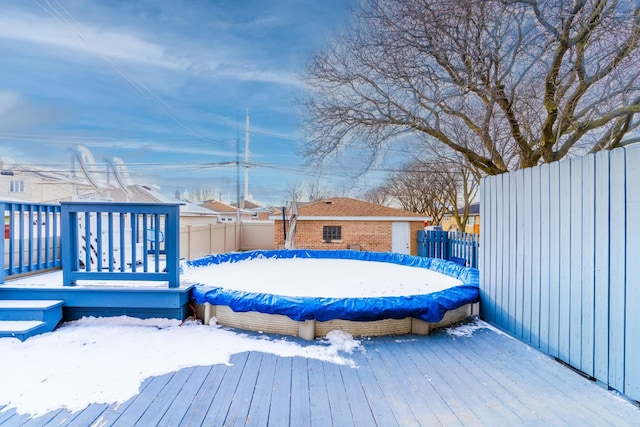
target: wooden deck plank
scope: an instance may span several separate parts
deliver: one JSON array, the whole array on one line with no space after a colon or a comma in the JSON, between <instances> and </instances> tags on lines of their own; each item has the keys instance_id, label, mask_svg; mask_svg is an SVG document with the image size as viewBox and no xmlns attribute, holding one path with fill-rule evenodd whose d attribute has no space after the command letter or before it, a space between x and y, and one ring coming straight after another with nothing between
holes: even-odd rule
<instances>
[{"instance_id":1,"label":"wooden deck plank","mask_svg":"<svg viewBox=\"0 0 640 427\"><path fill-rule=\"evenodd\" d=\"M11 408L3 412L0 412L0 425L5 426L18 426L24 423L30 418L28 414L18 414L14 408Z\"/></svg>"},{"instance_id":2,"label":"wooden deck plank","mask_svg":"<svg viewBox=\"0 0 640 427\"><path fill-rule=\"evenodd\" d=\"M238 385L239 380L248 358L249 353L236 354L231 356L230 361L232 365L224 367L226 372L219 385L216 394L211 397L212 401L205 417L202 421L201 425L214 426L223 424L229 411L229 407L234 398Z\"/></svg>"},{"instance_id":3,"label":"wooden deck plank","mask_svg":"<svg viewBox=\"0 0 640 427\"><path fill-rule=\"evenodd\" d=\"M275 360L273 388L270 397L270 404L268 420L268 425L279 426L291 425L293 421L290 417L291 410L292 390L292 358L286 357L277 357Z\"/></svg>"},{"instance_id":4,"label":"wooden deck plank","mask_svg":"<svg viewBox=\"0 0 640 427\"><path fill-rule=\"evenodd\" d=\"M158 391L157 395L152 400L144 412L135 424L148 426L155 425L161 425L160 420L165 414L167 410L180 395L181 392L192 373L194 368L187 368L176 371L164 387Z\"/></svg>"},{"instance_id":5,"label":"wooden deck plank","mask_svg":"<svg viewBox=\"0 0 640 427\"><path fill-rule=\"evenodd\" d=\"M510 345L524 345L523 343L509 342L502 342L500 347L482 343L470 337L460 339L472 352L482 356L475 359L474 363L479 369L489 373L500 383L505 392L515 395L523 404L535 411L539 421L541 418L554 425L565 425L577 422L576 418L555 412L550 412L549 408L566 399L562 392L537 379L538 375L531 375L532 372L540 372L544 368L528 358L524 360L518 357L518 351L511 351ZM492 332L486 331L476 331L476 335ZM531 347L526 350L536 352ZM541 352L537 355L544 357ZM552 362L550 358L545 362ZM586 420L581 421L587 424Z\"/></svg>"},{"instance_id":6,"label":"wooden deck plank","mask_svg":"<svg viewBox=\"0 0 640 427\"><path fill-rule=\"evenodd\" d=\"M602 389L565 366L538 352L538 357L526 360L531 372L521 372L521 378L535 385L540 384L541 389L550 396L550 400L562 411L571 408L582 407L578 415L583 416L585 420L591 420L602 418L602 415L623 421L616 413L610 413L606 408L610 406L609 399L615 399L612 394ZM494 338L491 334L487 334L487 339L480 343L485 348L490 345ZM595 399L576 399L576 396L588 396L590 395ZM504 361L507 367L513 365L513 359ZM605 399L596 398L598 394L604 395ZM514 342L513 346L521 343ZM537 375L530 375L534 371ZM511 369L517 373L517 370Z\"/></svg>"},{"instance_id":7,"label":"wooden deck plank","mask_svg":"<svg viewBox=\"0 0 640 427\"><path fill-rule=\"evenodd\" d=\"M57 417L60 413L65 411L58 409L37 417L29 419L20 426L29 427L38 427L43 426L53 419Z\"/></svg>"},{"instance_id":8,"label":"wooden deck plank","mask_svg":"<svg viewBox=\"0 0 640 427\"><path fill-rule=\"evenodd\" d=\"M203 380L212 368L204 366L198 366L185 370L188 374L185 380L175 392L175 396L173 400L168 406L167 410L157 424L163 426L176 426L180 425L186 413L199 390ZM169 392L164 390L163 393Z\"/></svg>"},{"instance_id":9,"label":"wooden deck plank","mask_svg":"<svg viewBox=\"0 0 640 427\"><path fill-rule=\"evenodd\" d=\"M81 412L72 414L75 415L67 421L64 425L68 427L84 427L92 425L101 425L99 421L102 415L110 406L106 404L91 404Z\"/></svg>"},{"instance_id":10,"label":"wooden deck plank","mask_svg":"<svg viewBox=\"0 0 640 427\"><path fill-rule=\"evenodd\" d=\"M323 363L316 359L308 359L309 383L309 389L310 405L309 405L311 421L312 425L326 426L333 425L331 410L329 403L329 398L326 381L324 374Z\"/></svg>"},{"instance_id":11,"label":"wooden deck plank","mask_svg":"<svg viewBox=\"0 0 640 427\"><path fill-rule=\"evenodd\" d=\"M357 365L357 375L366 398L369 403L369 408L375 421L375 425L384 426L389 426L398 425L391 408L385 397L384 392L375 375L374 371L369 364L369 360L366 356L367 347L363 345L364 351L355 351L350 357Z\"/></svg>"},{"instance_id":12,"label":"wooden deck plank","mask_svg":"<svg viewBox=\"0 0 640 427\"><path fill-rule=\"evenodd\" d=\"M536 423L539 421L535 412L525 405L512 393L495 393L493 387L487 387L481 382L492 381L491 376L482 375L474 364L471 358L465 360L458 350L456 350L456 344L462 343L465 338L458 338L455 340L447 339L441 336L442 339L435 340L436 345L434 350L439 357L447 357L449 365L458 367L464 372L467 379L466 384L469 393L464 396L482 396L479 403L483 402L488 395L492 395L492 402L500 411L500 417L505 420L508 424L517 424ZM494 386L498 387L501 385L496 383ZM492 411L496 411L495 407Z\"/></svg>"},{"instance_id":13,"label":"wooden deck plank","mask_svg":"<svg viewBox=\"0 0 640 427\"><path fill-rule=\"evenodd\" d=\"M496 375L505 372L513 379L512 384L527 386L529 394L533 397L528 401L532 405L540 403L539 410L547 420L554 420L560 418L563 423L571 423L580 422L586 425L596 423L600 425L625 425L627 421L618 414L607 409L610 404L606 399L576 399L576 396L585 396L599 394L604 391L591 382L571 370L532 348L528 347L523 343L499 336L493 332L486 330L476 332L473 338L482 335L482 339L469 341L469 346L476 349L481 355L498 347L499 351L494 350L490 363L498 368ZM556 408L550 412L548 408ZM506 380L503 384L509 384ZM522 351L523 347L527 353Z\"/></svg>"},{"instance_id":14,"label":"wooden deck plank","mask_svg":"<svg viewBox=\"0 0 640 427\"><path fill-rule=\"evenodd\" d=\"M73 413L67 410L60 410L55 416L45 423L37 424L40 426L45 427L62 426L60 425L68 426L73 419L84 413L84 410ZM85 423L85 426L91 424L91 422ZM106 410L106 408L109 405L104 405Z\"/></svg>"},{"instance_id":15,"label":"wooden deck plank","mask_svg":"<svg viewBox=\"0 0 640 427\"><path fill-rule=\"evenodd\" d=\"M201 383L193 399L189 402L189 406L181 421L181 426L198 426L203 425L204 420L215 397L222 381L225 375L228 371L227 366L223 365L215 365L210 367L202 367L208 369L204 375Z\"/></svg>"},{"instance_id":16,"label":"wooden deck plank","mask_svg":"<svg viewBox=\"0 0 640 427\"><path fill-rule=\"evenodd\" d=\"M384 345L379 347L383 359L395 377L399 377L404 378L402 389L402 393L406 402L411 408L417 420L428 425L451 425L445 422L445 421L451 413L449 408L444 403L438 394L433 392L433 388L422 378L418 378L415 371L406 365L406 352L411 350L407 345L407 339L395 339L393 340L384 340ZM449 420L456 425L460 424L454 415L454 420ZM396 352L400 353L402 357L397 357ZM442 415L442 419L438 416Z\"/></svg>"},{"instance_id":17,"label":"wooden deck plank","mask_svg":"<svg viewBox=\"0 0 640 427\"><path fill-rule=\"evenodd\" d=\"M353 417L354 425L359 426L386 425L376 422L371 406L361 382L359 379L357 370L360 369L340 364L339 368L341 373L342 381Z\"/></svg>"},{"instance_id":18,"label":"wooden deck plank","mask_svg":"<svg viewBox=\"0 0 640 427\"><path fill-rule=\"evenodd\" d=\"M262 359L254 389L252 399L249 408L246 425L254 426L259 425L265 425L269 417L270 406L273 389L277 356L269 353L263 353Z\"/></svg>"},{"instance_id":19,"label":"wooden deck plank","mask_svg":"<svg viewBox=\"0 0 640 427\"><path fill-rule=\"evenodd\" d=\"M142 416L144 415L148 408L166 385L174 374L172 373L156 377L151 378L148 383L143 392L135 396L130 403L112 425L115 426L129 427L135 425Z\"/></svg>"},{"instance_id":20,"label":"wooden deck plank","mask_svg":"<svg viewBox=\"0 0 640 427\"><path fill-rule=\"evenodd\" d=\"M259 375L263 356L263 353L255 352L250 352L243 370L242 371L238 381L236 390L229 406L227 415L225 421L225 425L243 425L246 423L251 403L254 397L257 379Z\"/></svg>"},{"instance_id":21,"label":"wooden deck plank","mask_svg":"<svg viewBox=\"0 0 640 427\"><path fill-rule=\"evenodd\" d=\"M411 355L415 350L410 344L411 338L407 338L391 343L387 346L392 363L396 364L399 375L404 375L407 381L406 390L423 404L417 405L428 411L426 416L417 413L417 417L422 421L427 419L429 423L436 424L437 423L448 426L458 426L463 425L459 419L431 382L425 380L424 376L419 374L419 369L415 364Z\"/></svg>"},{"instance_id":22,"label":"wooden deck plank","mask_svg":"<svg viewBox=\"0 0 640 427\"><path fill-rule=\"evenodd\" d=\"M326 382L332 420L334 420L334 425L339 424L344 427L355 426L354 415L350 406L339 365L325 362L323 365Z\"/></svg>"},{"instance_id":23,"label":"wooden deck plank","mask_svg":"<svg viewBox=\"0 0 640 427\"><path fill-rule=\"evenodd\" d=\"M459 420L466 425L483 425L490 417L503 416L499 403L493 399L487 399L487 391L483 391L480 395L469 393L467 386L468 375L466 371L450 364L450 360L445 356L438 354L439 349L435 342L438 338L438 334L432 334L429 342L418 341L410 344L416 352L411 354L421 373L440 394L447 404L456 414ZM514 418L508 414L507 418Z\"/></svg>"},{"instance_id":24,"label":"wooden deck plank","mask_svg":"<svg viewBox=\"0 0 640 427\"><path fill-rule=\"evenodd\" d=\"M518 381L514 370L529 369L524 366L511 367L507 369L500 365L499 360L501 356L495 347L488 347L481 350L472 343L474 337L459 337L451 347L452 351L456 352L458 357L474 374L488 389L492 390L495 396L502 396L502 403L506 406L521 419L521 423L532 424L544 424L541 416L547 409L545 396L537 395L530 381L524 382ZM556 419L552 416L553 424L566 424L567 420ZM484 331L477 331L476 334L480 334ZM512 358L511 365L515 364ZM476 351L468 351L472 348Z\"/></svg>"},{"instance_id":25,"label":"wooden deck plank","mask_svg":"<svg viewBox=\"0 0 640 427\"><path fill-rule=\"evenodd\" d=\"M373 341L370 346L367 346L366 356L370 367L382 389L384 397L392 412L396 421L396 425L405 426L420 425L409 403L405 401L403 391L404 385L397 382L405 380L400 376L396 376L395 367L386 365L381 354L381 347L384 340L376 340L374 344Z\"/></svg>"},{"instance_id":26,"label":"wooden deck plank","mask_svg":"<svg viewBox=\"0 0 640 427\"><path fill-rule=\"evenodd\" d=\"M146 393L147 388L153 383L150 378L141 383L139 394L124 402L113 404L108 407L99 417L100 423L100 427L107 427L112 426L123 413L133 404L137 397L141 394Z\"/></svg>"},{"instance_id":27,"label":"wooden deck plank","mask_svg":"<svg viewBox=\"0 0 640 427\"><path fill-rule=\"evenodd\" d=\"M290 420L294 423L298 423L302 426L306 426L311 425L311 401L309 379L309 372L308 363L309 359L296 357L292 361L291 383L290 414Z\"/></svg>"}]
</instances>

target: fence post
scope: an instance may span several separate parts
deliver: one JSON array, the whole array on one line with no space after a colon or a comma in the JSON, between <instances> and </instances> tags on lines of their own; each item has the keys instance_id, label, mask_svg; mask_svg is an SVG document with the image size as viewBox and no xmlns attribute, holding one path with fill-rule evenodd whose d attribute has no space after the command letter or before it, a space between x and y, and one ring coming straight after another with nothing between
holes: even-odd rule
<instances>
[{"instance_id":1,"label":"fence post","mask_svg":"<svg viewBox=\"0 0 640 427\"><path fill-rule=\"evenodd\" d=\"M187 225L187 259L190 260L191 260L191 229L192 225L188 224Z\"/></svg>"},{"instance_id":2,"label":"fence post","mask_svg":"<svg viewBox=\"0 0 640 427\"><path fill-rule=\"evenodd\" d=\"M0 254L2 255L3 261L3 265L1 269L0 270L0 284L4 284L5 270L5 245L4 241L7 236L5 231L3 236L1 240L0 241ZM2 206L3 216L3 226L4 230L6 230L6 226L4 226L4 216L6 213L6 205L4 202L0 202L1 206ZM9 238L11 238L10 235Z\"/></svg>"},{"instance_id":3,"label":"fence post","mask_svg":"<svg viewBox=\"0 0 640 427\"><path fill-rule=\"evenodd\" d=\"M417 234L417 236L418 256L426 256L426 231L422 230L419 230Z\"/></svg>"},{"instance_id":4,"label":"fence post","mask_svg":"<svg viewBox=\"0 0 640 427\"><path fill-rule=\"evenodd\" d=\"M72 263L76 263L72 254L77 252L77 236L75 232L77 226L76 222L77 218L75 213L72 214L68 205L62 204L61 209L61 258L63 273L63 286L71 286L75 284L75 281L71 279Z\"/></svg>"},{"instance_id":5,"label":"fence post","mask_svg":"<svg viewBox=\"0 0 640 427\"><path fill-rule=\"evenodd\" d=\"M167 237L164 242L169 242L165 247L167 253L166 256L166 268L168 276L169 288L176 288L180 286L179 256L180 244L180 228L179 205L175 205L170 209L170 213L167 216L169 220L167 226Z\"/></svg>"}]
</instances>

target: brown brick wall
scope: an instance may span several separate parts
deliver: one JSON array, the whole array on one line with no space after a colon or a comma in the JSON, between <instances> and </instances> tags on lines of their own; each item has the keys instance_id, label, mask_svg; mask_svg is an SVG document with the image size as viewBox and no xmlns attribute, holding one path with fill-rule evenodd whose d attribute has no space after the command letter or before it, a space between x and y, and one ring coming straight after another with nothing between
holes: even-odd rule
<instances>
[{"instance_id":1,"label":"brown brick wall","mask_svg":"<svg viewBox=\"0 0 640 427\"><path fill-rule=\"evenodd\" d=\"M299 221L297 225L295 247L299 249L312 249L329 250L348 249L350 245L360 245L361 250L376 252L390 252L392 247L391 234L391 221ZM326 243L322 241L322 232L323 226L331 226L338 225L342 227L342 242ZM417 231L424 228L423 222L411 222L410 249L411 255L417 255L417 244L416 239ZM284 239L282 225L282 221L275 220L274 248L281 248L284 244Z\"/></svg>"},{"instance_id":2,"label":"brown brick wall","mask_svg":"<svg viewBox=\"0 0 640 427\"><path fill-rule=\"evenodd\" d=\"M424 222L410 222L410 235L409 239L410 243L410 255L418 255L418 250L417 235L418 231L424 230Z\"/></svg>"}]
</instances>

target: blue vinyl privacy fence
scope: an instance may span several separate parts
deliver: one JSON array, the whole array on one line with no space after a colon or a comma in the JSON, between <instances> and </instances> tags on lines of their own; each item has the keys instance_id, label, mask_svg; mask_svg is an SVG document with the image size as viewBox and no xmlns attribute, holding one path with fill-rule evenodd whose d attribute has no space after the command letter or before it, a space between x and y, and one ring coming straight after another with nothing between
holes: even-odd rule
<instances>
[{"instance_id":1,"label":"blue vinyl privacy fence","mask_svg":"<svg viewBox=\"0 0 640 427\"><path fill-rule=\"evenodd\" d=\"M418 256L451 260L470 267L477 268L478 264L479 236L474 234L454 231L428 230L424 231L420 230L417 235L418 249Z\"/></svg>"},{"instance_id":2,"label":"blue vinyl privacy fence","mask_svg":"<svg viewBox=\"0 0 640 427\"><path fill-rule=\"evenodd\" d=\"M481 293L481 314L488 321L524 341L635 400L640 400L640 173L640 143L635 145L483 179L481 185L481 225L483 240L480 253Z\"/></svg>"}]
</instances>

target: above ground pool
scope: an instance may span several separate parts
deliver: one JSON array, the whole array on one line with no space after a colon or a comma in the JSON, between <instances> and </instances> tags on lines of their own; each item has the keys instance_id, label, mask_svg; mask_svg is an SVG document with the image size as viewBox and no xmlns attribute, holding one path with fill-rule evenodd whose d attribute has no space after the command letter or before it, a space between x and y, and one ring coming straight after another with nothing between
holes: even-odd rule
<instances>
[{"instance_id":1,"label":"above ground pool","mask_svg":"<svg viewBox=\"0 0 640 427\"><path fill-rule=\"evenodd\" d=\"M478 270L444 260L391 253L364 252L347 250L326 251L314 250L279 250L275 251L256 251L213 255L183 263L181 280L196 283L191 298L204 309L204 321L213 316L219 324L253 330L300 335L308 338L325 335L330 329L342 329L356 335L380 335L404 333L428 333L429 329L470 315L471 304L477 302L479 294Z\"/></svg>"}]
</instances>

